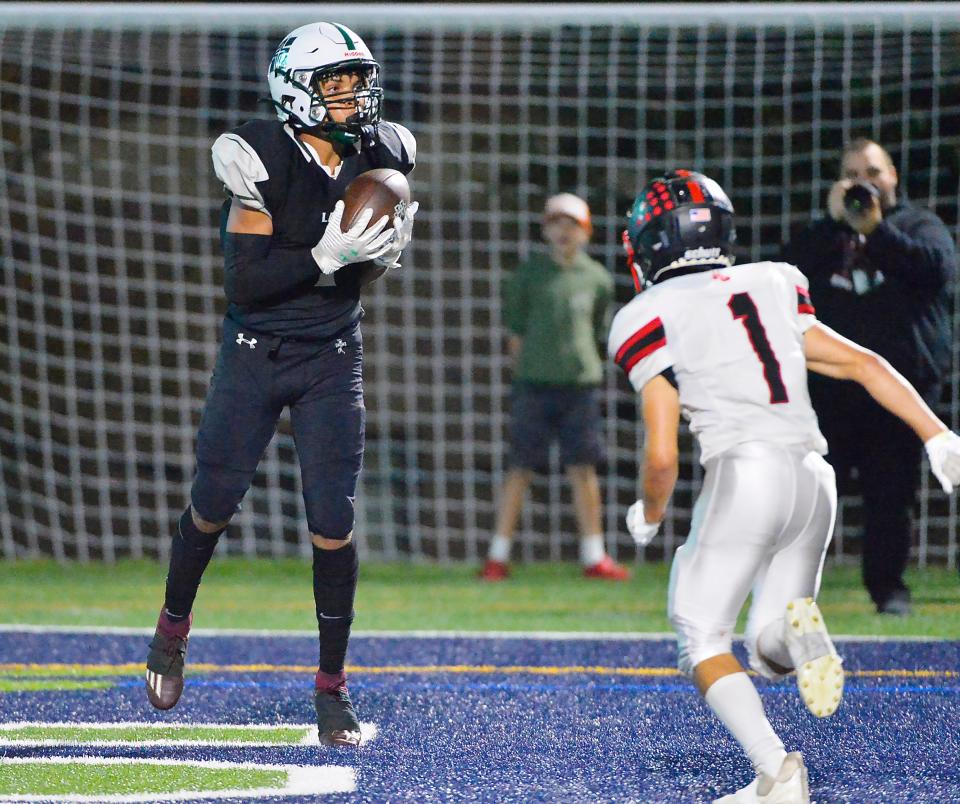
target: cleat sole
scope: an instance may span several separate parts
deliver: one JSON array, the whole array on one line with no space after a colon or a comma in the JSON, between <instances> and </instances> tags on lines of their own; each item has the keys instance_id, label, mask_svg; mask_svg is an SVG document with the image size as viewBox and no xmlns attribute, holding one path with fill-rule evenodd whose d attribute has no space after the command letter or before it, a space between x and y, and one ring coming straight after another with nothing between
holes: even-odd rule
<instances>
[{"instance_id":1,"label":"cleat sole","mask_svg":"<svg viewBox=\"0 0 960 804\"><path fill-rule=\"evenodd\" d=\"M319 735L319 744L329 747L351 747L355 748L359 747L361 740L361 735L359 731L336 731L329 734L323 734Z\"/></svg>"},{"instance_id":2,"label":"cleat sole","mask_svg":"<svg viewBox=\"0 0 960 804\"><path fill-rule=\"evenodd\" d=\"M820 718L828 717L835 713L841 703L844 680L842 660L833 648L820 611L812 598L793 600L787 607L791 614L789 625L792 637L799 642L812 634L816 641L829 646L829 652L798 665L796 669L798 690L805 705L811 713Z\"/></svg>"}]
</instances>

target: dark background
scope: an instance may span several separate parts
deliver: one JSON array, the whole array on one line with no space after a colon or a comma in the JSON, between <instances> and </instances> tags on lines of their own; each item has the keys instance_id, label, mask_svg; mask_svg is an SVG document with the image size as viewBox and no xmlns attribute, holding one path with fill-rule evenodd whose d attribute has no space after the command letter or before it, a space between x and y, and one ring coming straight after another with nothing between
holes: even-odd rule
<instances>
[{"instance_id":1,"label":"dark background","mask_svg":"<svg viewBox=\"0 0 960 804\"><path fill-rule=\"evenodd\" d=\"M509 381L499 314L502 277L539 242L538 216L547 195L570 190L589 199L597 226L591 253L616 273L620 304L632 294L618 246L623 214L644 181L667 168L688 167L706 172L726 187L736 207L741 261L774 257L792 229L819 214L845 141L869 135L890 149L908 196L936 211L956 232L960 149L960 35L923 24L907 31L890 24L782 28L705 22L677 27L630 23L566 25L380 25L373 10L368 20L343 19L363 36L383 67L387 117L407 124L419 141L419 155L411 186L422 207L402 273L379 282L365 301L369 441L358 525L360 544L376 557L477 558L491 532L495 494L504 468L502 441ZM194 434L216 346L223 307L217 214L223 195L210 166L209 147L218 134L254 116L267 116L265 70L273 49L291 25L252 31L0 28L0 258L4 285L0 305L0 428L3 555L93 558L163 554L170 526L187 501ZM306 549L293 444L282 422L227 549L275 556ZM632 394L611 366L606 385L607 456L603 477L611 552L633 556L621 517L635 495L638 430ZM537 483L520 538L524 558L561 558L576 546L563 481L555 477ZM925 483L920 508L921 560L955 560L955 511ZM671 549L685 532L699 471L688 437L682 477L662 546ZM958 388L955 370L941 412L957 426ZM856 504L846 506L847 525L856 519Z\"/></svg>"}]
</instances>

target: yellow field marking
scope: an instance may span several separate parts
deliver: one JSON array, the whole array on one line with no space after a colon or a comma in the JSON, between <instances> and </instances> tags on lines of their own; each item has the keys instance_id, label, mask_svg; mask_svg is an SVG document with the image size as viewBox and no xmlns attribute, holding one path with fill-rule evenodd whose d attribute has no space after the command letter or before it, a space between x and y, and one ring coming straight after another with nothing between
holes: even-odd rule
<instances>
[{"instance_id":1,"label":"yellow field marking","mask_svg":"<svg viewBox=\"0 0 960 804\"><path fill-rule=\"evenodd\" d=\"M623 676L632 677L671 677L681 675L675 668L661 667L559 666L512 665L508 666L486 665L397 665L377 666L347 665L346 672L356 674L499 674L562 676L567 675ZM0 674L18 675L22 674L59 676L118 675L140 674L144 670L141 663L99 664L51 663L0 663ZM317 668L313 665L279 664L231 664L189 663L188 670L195 673L315 673ZM892 669L847 671L846 676L853 677L943 678L948 679L960 677L959 671Z\"/></svg>"}]
</instances>

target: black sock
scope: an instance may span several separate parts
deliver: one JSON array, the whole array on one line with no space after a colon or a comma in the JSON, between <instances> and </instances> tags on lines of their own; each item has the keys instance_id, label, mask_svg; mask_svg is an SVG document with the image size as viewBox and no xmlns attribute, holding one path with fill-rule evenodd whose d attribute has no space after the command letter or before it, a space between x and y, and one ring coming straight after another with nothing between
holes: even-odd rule
<instances>
[{"instance_id":1,"label":"black sock","mask_svg":"<svg viewBox=\"0 0 960 804\"><path fill-rule=\"evenodd\" d=\"M212 556L220 536L225 529L209 534L200 531L193 521L191 509L189 506L182 516L172 542L170 561L166 584L165 608L169 619L173 622L180 622L187 618L191 611L203 573Z\"/></svg>"},{"instance_id":2,"label":"black sock","mask_svg":"<svg viewBox=\"0 0 960 804\"><path fill-rule=\"evenodd\" d=\"M355 546L352 540L343 547L333 550L326 550L313 546L313 584L319 632L320 650L319 670L332 675L343 671L348 640L353 619L353 607L358 575L358 559Z\"/></svg>"}]
</instances>

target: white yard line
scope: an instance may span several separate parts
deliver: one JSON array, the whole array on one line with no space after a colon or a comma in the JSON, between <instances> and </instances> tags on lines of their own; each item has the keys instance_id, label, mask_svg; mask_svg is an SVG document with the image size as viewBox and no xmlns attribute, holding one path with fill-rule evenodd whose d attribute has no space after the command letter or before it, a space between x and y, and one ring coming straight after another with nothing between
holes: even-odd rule
<instances>
[{"instance_id":1,"label":"white yard line","mask_svg":"<svg viewBox=\"0 0 960 804\"><path fill-rule=\"evenodd\" d=\"M24 721L0 723L0 746L35 747L63 746L120 747L206 746L223 747L270 747L315 746L320 745L316 724L251 724L179 723L171 724L132 721L107 723L89 722L42 722ZM203 739L87 740L54 736L43 738L22 739L5 737L3 733L28 728L47 728L54 730L94 729L104 731L134 728L146 731L153 730L179 730L188 731L193 728L202 728L208 730L219 728L256 732L280 729L292 730L303 729L303 736L295 742L219 740L215 738ZM375 722L360 722L361 745L367 745L378 736L378 727Z\"/></svg>"}]
</instances>

